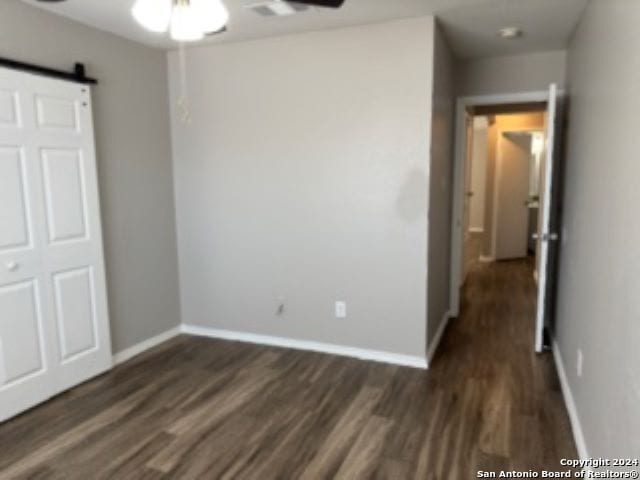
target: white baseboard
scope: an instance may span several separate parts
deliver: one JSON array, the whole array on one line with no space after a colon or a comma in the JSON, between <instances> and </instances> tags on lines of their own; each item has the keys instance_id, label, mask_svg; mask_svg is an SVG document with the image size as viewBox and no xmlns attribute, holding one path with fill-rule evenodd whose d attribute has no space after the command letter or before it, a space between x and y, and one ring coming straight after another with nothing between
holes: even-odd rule
<instances>
[{"instance_id":1,"label":"white baseboard","mask_svg":"<svg viewBox=\"0 0 640 480\"><path fill-rule=\"evenodd\" d=\"M479 262L484 263L491 263L496 261L495 257L491 256L481 255L480 256L478 259Z\"/></svg>"},{"instance_id":2,"label":"white baseboard","mask_svg":"<svg viewBox=\"0 0 640 480\"><path fill-rule=\"evenodd\" d=\"M137 344L113 355L113 363L116 365L123 363L144 352L171 339L181 333L181 326L177 326L162 333Z\"/></svg>"},{"instance_id":3,"label":"white baseboard","mask_svg":"<svg viewBox=\"0 0 640 480\"><path fill-rule=\"evenodd\" d=\"M471 233L484 233L484 228L482 227L469 227L468 231Z\"/></svg>"},{"instance_id":4,"label":"white baseboard","mask_svg":"<svg viewBox=\"0 0 640 480\"><path fill-rule=\"evenodd\" d=\"M419 356L406 355L374 350L365 349L311 341L299 340L280 337L225 330L183 324L181 330L185 334L215 338L234 341L301 350L317 352L349 357L422 369L427 369L427 360Z\"/></svg>"},{"instance_id":5,"label":"white baseboard","mask_svg":"<svg viewBox=\"0 0 640 480\"><path fill-rule=\"evenodd\" d=\"M576 406L571 389L569 385L564 365L558 345L554 338L553 345L553 354L564 399L569 416L575 443L580 460L586 460L590 458L586 442L579 418Z\"/></svg>"},{"instance_id":6,"label":"white baseboard","mask_svg":"<svg viewBox=\"0 0 640 480\"><path fill-rule=\"evenodd\" d=\"M451 317L450 312L445 312L443 319L442 319L433 339L428 347L428 351L427 356L428 363L430 366L432 362L438 347L441 341L448 324Z\"/></svg>"}]
</instances>

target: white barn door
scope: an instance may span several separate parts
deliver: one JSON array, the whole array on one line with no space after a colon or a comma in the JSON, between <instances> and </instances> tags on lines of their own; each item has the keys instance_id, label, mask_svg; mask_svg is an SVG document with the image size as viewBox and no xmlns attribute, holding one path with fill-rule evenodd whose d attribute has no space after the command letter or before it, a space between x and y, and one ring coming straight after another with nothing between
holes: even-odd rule
<instances>
[{"instance_id":1,"label":"white barn door","mask_svg":"<svg viewBox=\"0 0 640 480\"><path fill-rule=\"evenodd\" d=\"M92 119L90 90L88 86L0 68L0 422L110 368L111 353Z\"/></svg>"}]
</instances>

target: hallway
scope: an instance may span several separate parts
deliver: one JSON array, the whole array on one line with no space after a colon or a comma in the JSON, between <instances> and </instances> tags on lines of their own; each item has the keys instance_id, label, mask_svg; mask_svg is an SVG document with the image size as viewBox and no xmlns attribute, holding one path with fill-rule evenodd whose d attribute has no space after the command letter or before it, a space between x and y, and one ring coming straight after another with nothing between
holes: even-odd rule
<instances>
[{"instance_id":1,"label":"hallway","mask_svg":"<svg viewBox=\"0 0 640 480\"><path fill-rule=\"evenodd\" d=\"M445 439L449 447L462 444L463 456L469 454L468 475L478 470L514 469L519 470L535 469L560 470L559 459L576 457L570 426L552 356L549 352L538 356L533 349L536 288L532 275L531 259L482 264L476 262L471 266L463 291L461 317L451 322L431 370L430 374L441 379L442 384L450 385L446 394L458 405L451 417L451 424L459 424L464 431L460 438L451 437L450 428Z\"/></svg>"}]
</instances>

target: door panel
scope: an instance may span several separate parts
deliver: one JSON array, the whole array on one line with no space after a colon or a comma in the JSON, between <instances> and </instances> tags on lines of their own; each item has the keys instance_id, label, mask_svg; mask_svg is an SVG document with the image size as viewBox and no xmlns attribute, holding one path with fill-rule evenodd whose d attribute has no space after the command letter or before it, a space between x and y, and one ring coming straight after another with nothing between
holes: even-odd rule
<instances>
[{"instance_id":1,"label":"door panel","mask_svg":"<svg viewBox=\"0 0 640 480\"><path fill-rule=\"evenodd\" d=\"M61 355L63 363L74 357L95 349L97 347L96 328L95 295L91 267L84 267L76 270L54 274L53 279L57 321Z\"/></svg>"},{"instance_id":2,"label":"door panel","mask_svg":"<svg viewBox=\"0 0 640 480\"><path fill-rule=\"evenodd\" d=\"M5 389L13 384L43 372L45 368L44 355L42 316L39 300L40 296L38 290L37 282L32 279L27 281L20 282L0 287L0 338L2 338L2 358L0 362L3 367L0 373L0 384Z\"/></svg>"},{"instance_id":3,"label":"door panel","mask_svg":"<svg viewBox=\"0 0 640 480\"><path fill-rule=\"evenodd\" d=\"M36 98L37 124L40 129L60 130L70 132L80 132L79 105L75 99L44 97L38 95Z\"/></svg>"},{"instance_id":4,"label":"door panel","mask_svg":"<svg viewBox=\"0 0 640 480\"><path fill-rule=\"evenodd\" d=\"M86 217L87 213L85 187L84 182L85 178L82 155L78 150L44 149L41 152L43 177L49 239L50 243L88 238L88 233Z\"/></svg>"},{"instance_id":5,"label":"door panel","mask_svg":"<svg viewBox=\"0 0 640 480\"><path fill-rule=\"evenodd\" d=\"M19 98L17 90L7 89L0 89L0 126L5 127L20 127L19 104Z\"/></svg>"},{"instance_id":6,"label":"door panel","mask_svg":"<svg viewBox=\"0 0 640 480\"><path fill-rule=\"evenodd\" d=\"M47 341L51 334L46 325L46 318L42 303L41 284L36 278L24 278L13 283L0 282L0 422L29 408L54 394L54 387L51 381L52 370L49 360L51 351L47 349Z\"/></svg>"},{"instance_id":7,"label":"door panel","mask_svg":"<svg viewBox=\"0 0 640 480\"><path fill-rule=\"evenodd\" d=\"M0 146L0 224L4 226L0 231L0 252L4 251L28 248L32 246L32 236L27 211L27 186L26 171L23 150L18 147L6 147Z\"/></svg>"}]
</instances>

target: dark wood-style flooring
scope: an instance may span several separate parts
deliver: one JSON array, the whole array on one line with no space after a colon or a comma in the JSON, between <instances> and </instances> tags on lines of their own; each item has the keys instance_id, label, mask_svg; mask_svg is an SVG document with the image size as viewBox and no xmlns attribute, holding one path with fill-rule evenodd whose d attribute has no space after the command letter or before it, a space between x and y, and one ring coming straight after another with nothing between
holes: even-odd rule
<instances>
[{"instance_id":1,"label":"dark wood-style flooring","mask_svg":"<svg viewBox=\"0 0 640 480\"><path fill-rule=\"evenodd\" d=\"M516 469L558 469L559 459L576 457L567 416L550 354L538 356L532 352L533 335L534 285L526 261L473 266L465 289L463 316L451 322L431 370L424 371L313 353L182 336L119 367L108 373L0 426L0 478L61 479L360 479L475 479L477 470Z\"/></svg>"}]
</instances>

